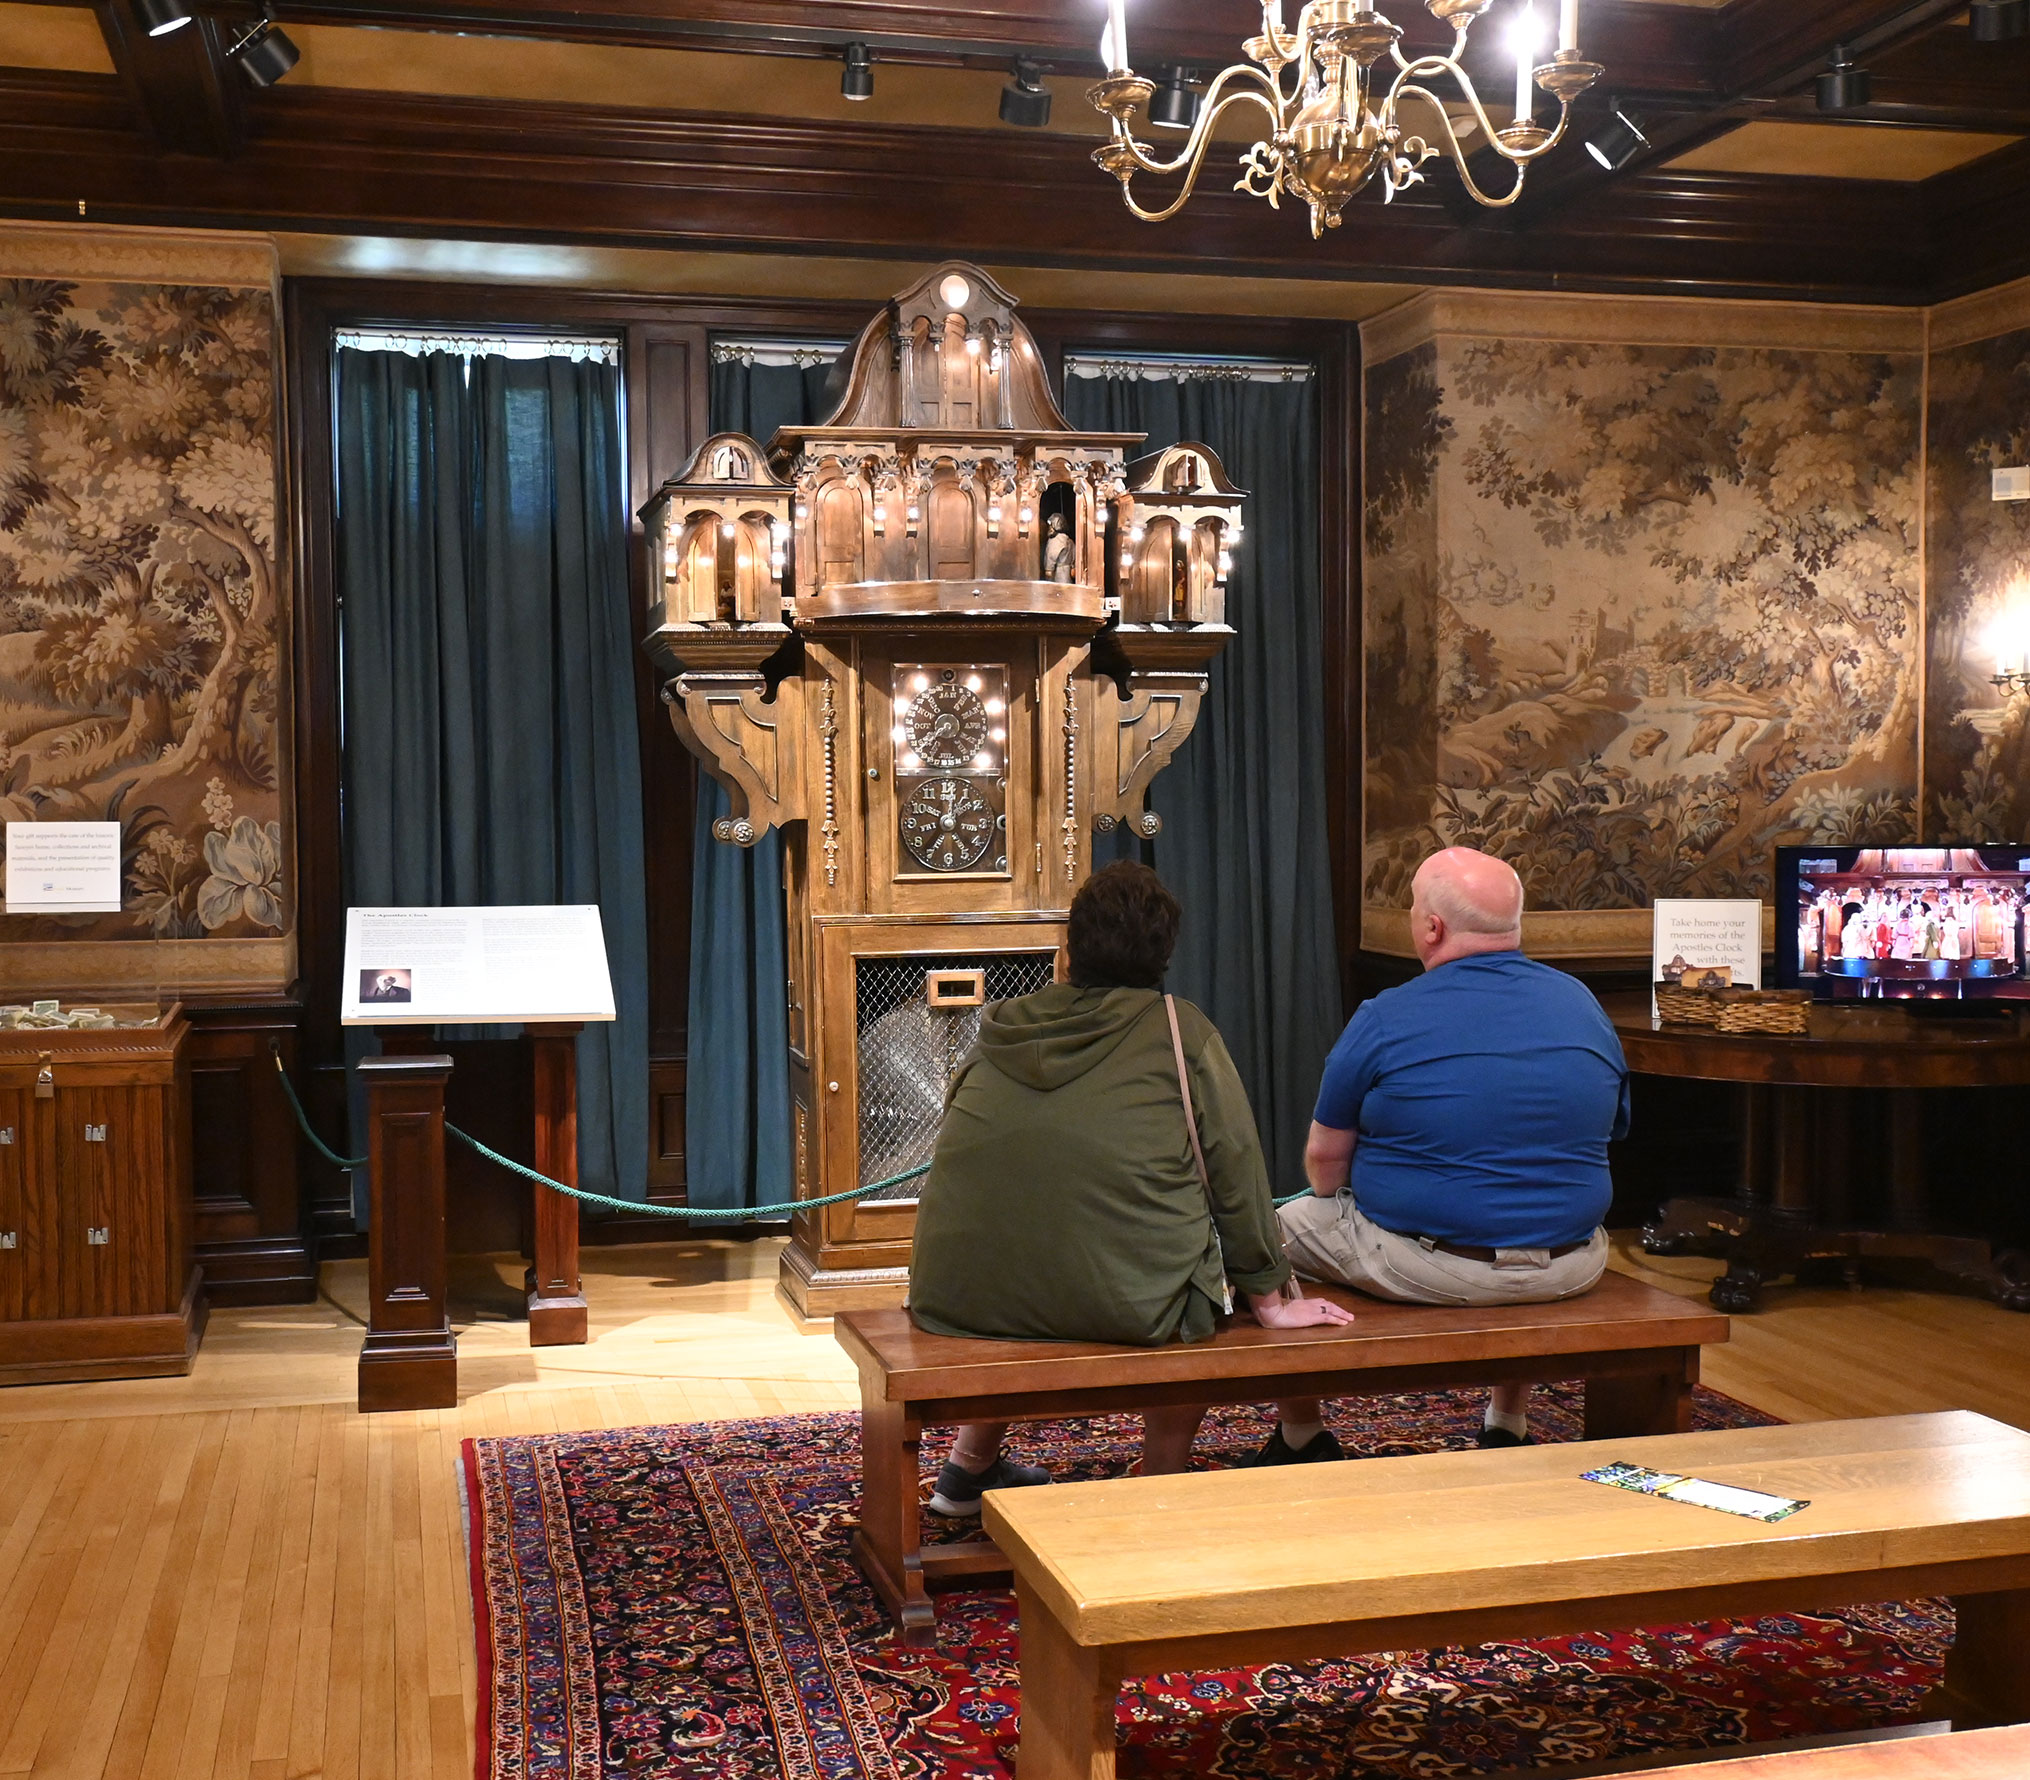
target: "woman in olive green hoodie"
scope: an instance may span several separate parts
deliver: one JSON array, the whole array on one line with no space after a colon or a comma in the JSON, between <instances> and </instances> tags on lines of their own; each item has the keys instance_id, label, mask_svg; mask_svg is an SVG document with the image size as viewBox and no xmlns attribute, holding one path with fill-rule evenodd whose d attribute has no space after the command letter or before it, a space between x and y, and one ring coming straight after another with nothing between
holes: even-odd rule
<instances>
[{"instance_id":1,"label":"woman in olive green hoodie","mask_svg":"<svg viewBox=\"0 0 2030 1780\"><path fill-rule=\"evenodd\" d=\"M1205 1170L1202 1180L1191 1143L1162 983L1176 937L1180 908L1151 869L1122 861L1095 874L1073 900L1066 934L1070 981L984 1009L978 1044L953 1077L931 1171L921 1192L911 1269L910 1308L921 1327L946 1335L1153 1345L1205 1339L1238 1294L1261 1321L1281 1328L1351 1320L1338 1305L1293 1296L1258 1136L1244 1089L1216 1029L1194 1006L1175 1006ZM978 1424L962 1429L931 1506L946 1514L973 1514L983 1489L1048 1481L1047 1472L1000 1458L1001 1425ZM1144 1472L1182 1470L1202 1410L1184 1408L1147 1417Z\"/></svg>"}]
</instances>

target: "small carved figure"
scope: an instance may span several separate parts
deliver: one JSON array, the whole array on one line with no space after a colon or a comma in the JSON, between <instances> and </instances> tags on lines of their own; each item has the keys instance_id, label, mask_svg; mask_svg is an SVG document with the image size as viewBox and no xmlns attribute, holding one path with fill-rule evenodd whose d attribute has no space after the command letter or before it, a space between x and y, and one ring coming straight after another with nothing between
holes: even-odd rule
<instances>
[{"instance_id":1,"label":"small carved figure","mask_svg":"<svg viewBox=\"0 0 2030 1780\"><path fill-rule=\"evenodd\" d=\"M1042 570L1044 579L1061 584L1072 584L1075 579L1074 557L1075 548L1062 515L1053 513L1045 519L1045 540L1042 553Z\"/></svg>"}]
</instances>

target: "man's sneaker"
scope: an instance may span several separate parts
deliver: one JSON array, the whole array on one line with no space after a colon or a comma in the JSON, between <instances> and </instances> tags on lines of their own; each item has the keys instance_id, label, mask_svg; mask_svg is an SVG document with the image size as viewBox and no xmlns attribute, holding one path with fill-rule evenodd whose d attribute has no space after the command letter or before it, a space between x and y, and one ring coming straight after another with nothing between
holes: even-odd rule
<instances>
[{"instance_id":1,"label":"man's sneaker","mask_svg":"<svg viewBox=\"0 0 2030 1780\"><path fill-rule=\"evenodd\" d=\"M949 1459L943 1466L928 1505L933 1512L948 1518L959 1519L975 1517L981 1513L981 1498L986 1490L1049 1484L1051 1475L1044 1468L1019 1464L1001 1456L985 1473L974 1474Z\"/></svg>"},{"instance_id":2,"label":"man's sneaker","mask_svg":"<svg viewBox=\"0 0 2030 1780\"><path fill-rule=\"evenodd\" d=\"M1477 1444L1482 1449L1512 1448L1535 1443L1528 1434L1518 1435L1503 1427L1488 1425L1479 1430Z\"/></svg>"},{"instance_id":3,"label":"man's sneaker","mask_svg":"<svg viewBox=\"0 0 2030 1780\"><path fill-rule=\"evenodd\" d=\"M1336 1461L1346 1458L1344 1450L1329 1429L1322 1430L1300 1449L1292 1449L1285 1440L1279 1424L1259 1451L1244 1464L1249 1468Z\"/></svg>"}]
</instances>

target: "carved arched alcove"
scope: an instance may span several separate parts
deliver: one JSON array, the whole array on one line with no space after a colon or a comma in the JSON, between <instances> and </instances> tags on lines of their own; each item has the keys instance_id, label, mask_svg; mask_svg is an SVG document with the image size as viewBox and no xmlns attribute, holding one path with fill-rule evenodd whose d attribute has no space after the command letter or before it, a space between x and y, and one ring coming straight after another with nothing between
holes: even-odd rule
<instances>
[{"instance_id":1,"label":"carved arched alcove","mask_svg":"<svg viewBox=\"0 0 2030 1780\"><path fill-rule=\"evenodd\" d=\"M948 461L937 466L927 505L928 577L937 580L971 579L976 573L980 523L976 491L970 480L962 481L956 467Z\"/></svg>"},{"instance_id":2,"label":"carved arched alcove","mask_svg":"<svg viewBox=\"0 0 2030 1780\"><path fill-rule=\"evenodd\" d=\"M840 473L820 487L813 500L813 531L818 547L818 581L821 586L853 585L865 581L865 497L858 479Z\"/></svg>"}]
</instances>

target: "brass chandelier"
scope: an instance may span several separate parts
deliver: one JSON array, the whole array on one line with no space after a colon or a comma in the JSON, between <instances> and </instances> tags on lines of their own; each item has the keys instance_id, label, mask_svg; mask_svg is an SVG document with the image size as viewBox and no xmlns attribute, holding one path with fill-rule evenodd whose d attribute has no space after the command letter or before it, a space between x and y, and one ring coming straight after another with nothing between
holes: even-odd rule
<instances>
[{"instance_id":1,"label":"brass chandelier","mask_svg":"<svg viewBox=\"0 0 2030 1780\"><path fill-rule=\"evenodd\" d=\"M1440 152L1449 152L1471 197L1490 208L1507 207L1519 198L1530 163L1556 147L1566 134L1572 102L1601 78L1604 68L1583 58L1577 46L1577 0L1559 0L1559 43L1551 60L1539 64L1535 0L1518 7L1516 106L1511 120L1496 128L1462 62L1472 28L1496 0L1424 0L1428 10L1456 33L1449 54L1408 57L1400 50L1401 28L1360 0L1307 0L1293 33L1284 29L1282 0L1262 0L1263 32L1241 45L1248 62L1229 65L1211 81L1187 140L1168 160L1133 135L1132 121L1157 90L1128 63L1124 0L1109 0L1109 25L1101 48L1110 72L1087 96L1111 122L1111 138L1092 158L1120 181L1127 208L1142 221L1161 222L1176 214L1192 196L1215 130L1229 108L1252 103L1269 115L1271 131L1240 155L1236 189L1266 198L1276 208L1285 193L1309 205L1313 238L1340 224L1344 206L1379 174L1386 201L1423 179L1422 164ZM1492 196L1475 181L1454 120L1427 82L1450 81L1488 143L1515 171L1507 193ZM1138 203L1130 184L1137 173L1184 176L1175 200L1154 211ZM1403 132L1401 106L1422 99L1436 126L1436 141ZM1555 127L1545 128L1534 116L1538 88L1560 105Z\"/></svg>"}]
</instances>

